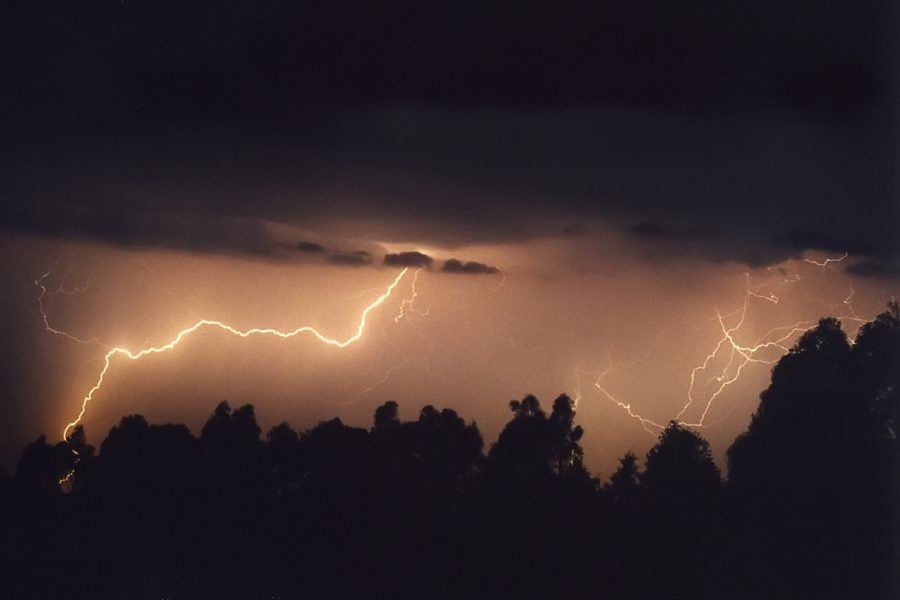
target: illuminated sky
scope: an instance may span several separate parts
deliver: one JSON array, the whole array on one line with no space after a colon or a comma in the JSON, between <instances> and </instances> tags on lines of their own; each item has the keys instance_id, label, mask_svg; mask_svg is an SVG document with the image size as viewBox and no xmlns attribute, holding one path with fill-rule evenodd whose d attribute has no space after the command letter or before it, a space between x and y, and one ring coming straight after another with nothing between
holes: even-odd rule
<instances>
[{"instance_id":1,"label":"illuminated sky","mask_svg":"<svg viewBox=\"0 0 900 600\"><path fill-rule=\"evenodd\" d=\"M113 356L106 380L84 415L89 438L97 444L119 416L140 412L155 421L184 421L196 429L220 399L254 403L265 426L286 419L301 429L333 416L364 426L378 404L393 398L409 419L426 403L455 408L492 440L508 418L508 401L533 392L548 405L562 391L577 397L589 467L604 473L627 448L642 452L654 439L622 405L659 424L675 417L687 401L691 375L722 338L722 326L734 327L749 288L753 291L736 344L754 345L768 330L829 315L871 317L899 290L896 55L890 3L817 6L815 16L792 4L765 2L684 12L659 1L644 12L600 2L589 14L525 3L512 12L459 3L446 14L399 8L386 14L355 3L338 9L231 3L227 8L187 9L180 3L112 3L86 10L63 3L21 8L20 26L3 37L12 58L1 69L11 91L0 98L0 250L3 411L0 456L10 466L22 444L43 432L58 438L103 368L104 347L145 348L163 344L200 319L217 319L239 329L313 327L332 339L352 337L362 312L408 264L412 268L388 300L372 311L359 342L339 350L308 336L239 338L210 328L197 331L171 351L131 363ZM703 430L719 456L746 424L771 367L751 362L710 407ZM48 271L44 304L51 327L99 343L81 344L44 328L35 280ZM702 384L683 419L694 420L716 387ZM419 266L415 303L396 319ZM728 360L717 354L699 378L720 374ZM804 260L844 257L823 267ZM778 348L753 357L776 360Z\"/></svg>"}]
</instances>

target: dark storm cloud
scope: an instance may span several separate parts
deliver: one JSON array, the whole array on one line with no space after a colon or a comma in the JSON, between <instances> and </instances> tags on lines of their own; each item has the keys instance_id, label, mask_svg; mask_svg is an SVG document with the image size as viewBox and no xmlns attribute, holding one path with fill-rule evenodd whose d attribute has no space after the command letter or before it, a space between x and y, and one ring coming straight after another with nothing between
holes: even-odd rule
<instances>
[{"instance_id":1,"label":"dark storm cloud","mask_svg":"<svg viewBox=\"0 0 900 600\"><path fill-rule=\"evenodd\" d=\"M319 253L324 252L325 249L323 245L316 243L305 241L301 241L297 243L296 248L298 251L306 253Z\"/></svg>"},{"instance_id":2,"label":"dark storm cloud","mask_svg":"<svg viewBox=\"0 0 900 600\"><path fill-rule=\"evenodd\" d=\"M806 3L762 0L751 4L701 0L688 6L661 0L642 3L600 2L561 6L530 0L518 3L515 10L473 2L455 2L427 12L411 0L384 6L363 1L307 3L235 1L210 8L171 0L159 0L148 5L125 3L102 5L85 12L65 2L22 3L6 22L17 25L6 32L8 72L18 75L18 86L8 86L5 102L16 107L28 101L36 111L59 106L65 115L103 120L169 122L173 116L186 120L279 120L305 106L380 104L439 104L447 106L621 105L696 110L771 107L800 107L835 113L856 111L886 91L895 9L888 0L843 0L816 5L814 15Z\"/></svg>"},{"instance_id":3,"label":"dark storm cloud","mask_svg":"<svg viewBox=\"0 0 900 600\"><path fill-rule=\"evenodd\" d=\"M785 246L796 250L813 249L838 254L846 253L856 260L843 269L849 274L877 278L893 278L900 277L900 247L895 236L873 224L869 231L856 234L849 234L837 226L833 231L794 229L776 236L776 241ZM896 231L898 224L895 216L885 216Z\"/></svg>"},{"instance_id":4,"label":"dark storm cloud","mask_svg":"<svg viewBox=\"0 0 900 600\"><path fill-rule=\"evenodd\" d=\"M241 219L224 216L160 212L136 212L86 205L21 202L6 198L0 206L0 229L16 233L36 234L53 238L69 238L90 240L118 246L150 248L159 247L198 252L211 252L231 254L269 256L279 247L263 223L250 219Z\"/></svg>"},{"instance_id":5,"label":"dark storm cloud","mask_svg":"<svg viewBox=\"0 0 900 600\"><path fill-rule=\"evenodd\" d=\"M368 251L360 250L352 252L332 254L329 258L331 262L338 265L355 267L371 265L373 261L371 255Z\"/></svg>"},{"instance_id":6,"label":"dark storm cloud","mask_svg":"<svg viewBox=\"0 0 900 600\"><path fill-rule=\"evenodd\" d=\"M802 229L793 229L775 237L776 241L788 247L801 250L806 249L813 249L834 252L847 252L855 254L870 255L876 252L878 245L869 240L850 237L838 231L808 230Z\"/></svg>"},{"instance_id":7,"label":"dark storm cloud","mask_svg":"<svg viewBox=\"0 0 900 600\"><path fill-rule=\"evenodd\" d=\"M499 274L499 268L482 263L471 261L463 262L457 259L450 258L444 262L441 270L446 273L465 274Z\"/></svg>"},{"instance_id":8,"label":"dark storm cloud","mask_svg":"<svg viewBox=\"0 0 900 600\"><path fill-rule=\"evenodd\" d=\"M383 264L387 266L398 267L414 267L431 269L434 261L431 257L422 253L414 251L395 253L384 255Z\"/></svg>"},{"instance_id":9,"label":"dark storm cloud","mask_svg":"<svg viewBox=\"0 0 900 600\"><path fill-rule=\"evenodd\" d=\"M900 259L894 259L893 262L878 260L866 260L858 261L848 266L845 270L849 274L867 277L888 278L900 278Z\"/></svg>"},{"instance_id":10,"label":"dark storm cloud","mask_svg":"<svg viewBox=\"0 0 900 600\"><path fill-rule=\"evenodd\" d=\"M452 248L476 243L513 242L559 234L572 222L586 225L568 229L563 236L600 234L609 226L619 230L645 223L631 231L634 241L711 258L765 265L813 248L864 249L887 256L896 245L897 208L890 143L884 131L854 131L801 118L773 117L683 117L630 111L570 110L456 110L392 109L320 115L319 128L332 133L329 141L266 146L246 161L217 144L191 149L190 139L142 138L153 151L139 150L127 140L114 158L89 147L37 163L16 156L0 166L9 190L0 207L3 228L39 235L80 237L110 243L257 254L268 246L263 229L253 224L249 235L227 235L236 223L299 223L318 236L381 240ZM195 237L182 225L172 227L166 214L176 223L192 223L204 231ZM118 168L125 183L110 182L102 173ZM37 196L42 202L18 200Z\"/></svg>"},{"instance_id":11,"label":"dark storm cloud","mask_svg":"<svg viewBox=\"0 0 900 600\"><path fill-rule=\"evenodd\" d=\"M210 10L164 1L139 7L130 1L85 11L63 2L21 3L6 22L17 24L0 39L7 58L0 66L6 90L0 97L0 180L5 183L0 218L4 230L109 243L267 256L273 247L263 223L303 224L315 239L375 239L453 248L474 243L522 241L541 236L569 235L625 229L636 223L665 224L661 230L631 231L634 242L665 251L764 265L812 248L852 245L883 261L896 255L897 185L895 3L879 0L819 4L812 19L806 4L767 0L749 5L705 0L691 7L661 0L639 5L600 2L567 9L527 4L513 12L456 2L439 13L362 3L228 3ZM717 232L704 238L694 227Z\"/></svg>"},{"instance_id":12,"label":"dark storm cloud","mask_svg":"<svg viewBox=\"0 0 900 600\"><path fill-rule=\"evenodd\" d=\"M687 227L672 227L653 222L645 221L626 228L626 232L635 237L651 241L682 242L693 242L713 237L716 233L714 229L710 227L695 226Z\"/></svg>"}]
</instances>

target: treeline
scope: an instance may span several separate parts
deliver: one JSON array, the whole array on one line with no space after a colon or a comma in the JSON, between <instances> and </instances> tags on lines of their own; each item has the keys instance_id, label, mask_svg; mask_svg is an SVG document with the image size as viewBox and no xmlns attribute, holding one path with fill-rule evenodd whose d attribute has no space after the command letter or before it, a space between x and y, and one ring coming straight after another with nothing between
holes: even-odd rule
<instances>
[{"instance_id":1,"label":"treeline","mask_svg":"<svg viewBox=\"0 0 900 600\"><path fill-rule=\"evenodd\" d=\"M825 318L776 365L748 429L728 450L728 479L724 481L704 438L673 421L643 461L628 453L608 481L597 480L585 469L572 400L562 395L545 411L532 396L511 403L512 417L487 453L479 429L449 409L423 408L416 421L400 422L396 402L379 406L370 429L351 427L334 418L300 434L284 422L262 436L252 406L218 405L197 438L184 425L149 425L142 416L124 417L95 451L78 428L67 443L50 444L42 437L25 447L13 476L0 475L0 596L7 598L510 598L715 599L896 598L900 589L900 459L897 434L900 387L900 314L894 302L850 342L837 321Z\"/></svg>"}]
</instances>

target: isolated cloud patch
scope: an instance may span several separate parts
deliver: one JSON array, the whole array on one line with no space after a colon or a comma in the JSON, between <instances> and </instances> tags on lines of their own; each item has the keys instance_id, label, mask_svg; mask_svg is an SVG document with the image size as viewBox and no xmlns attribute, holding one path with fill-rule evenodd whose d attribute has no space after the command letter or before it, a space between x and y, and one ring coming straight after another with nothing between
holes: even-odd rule
<instances>
[{"instance_id":1,"label":"isolated cloud patch","mask_svg":"<svg viewBox=\"0 0 900 600\"><path fill-rule=\"evenodd\" d=\"M446 273L465 274L499 274L499 268L482 263L471 261L465 262L452 258L445 261L441 270Z\"/></svg>"},{"instance_id":2,"label":"isolated cloud patch","mask_svg":"<svg viewBox=\"0 0 900 600\"><path fill-rule=\"evenodd\" d=\"M322 245L317 243L305 241L301 241L297 243L296 248L298 251L306 253L321 253L326 249Z\"/></svg>"},{"instance_id":3,"label":"isolated cloud patch","mask_svg":"<svg viewBox=\"0 0 900 600\"><path fill-rule=\"evenodd\" d=\"M431 257L422 253L414 251L388 254L383 258L383 264L387 266L398 267L414 267L431 269L433 265L434 261Z\"/></svg>"}]
</instances>

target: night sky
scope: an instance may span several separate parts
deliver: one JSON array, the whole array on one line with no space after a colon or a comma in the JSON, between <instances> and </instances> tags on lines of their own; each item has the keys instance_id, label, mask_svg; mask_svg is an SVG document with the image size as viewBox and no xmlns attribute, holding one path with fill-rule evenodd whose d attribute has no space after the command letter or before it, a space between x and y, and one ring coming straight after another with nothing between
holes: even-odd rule
<instances>
[{"instance_id":1,"label":"night sky","mask_svg":"<svg viewBox=\"0 0 900 600\"><path fill-rule=\"evenodd\" d=\"M333 415L362 426L382 401L396 399L407 417L426 404L451 407L478 423L490 443L509 417L508 401L534 392L547 403L563 391L577 398L589 467L606 473L625 450L644 451L655 439L631 412L664 425L696 394L684 420L695 421L716 386L689 387L691 376L748 303L739 343L753 344L774 329L838 315L851 332L900 292L897 8L891 1L490 3L236 2L197 3L120 1L20 3L3 18L0 109L0 382L0 459L11 466L21 446L43 432L56 440L97 378L107 348L160 346L201 318L218 319L239 328L312 326L337 339L352 336L364 308L408 266L395 294L373 312L358 344L337 350L308 337L242 339L205 328L170 352L134 363L114 358L107 379L82 421L94 443L125 413L184 422L196 429L221 399L255 404L264 426L286 419L301 429ZM718 456L744 428L768 379L770 365L753 363L713 403L702 428ZM699 377L732 376L724 353ZM777 360L778 348L758 359Z\"/></svg>"}]
</instances>

